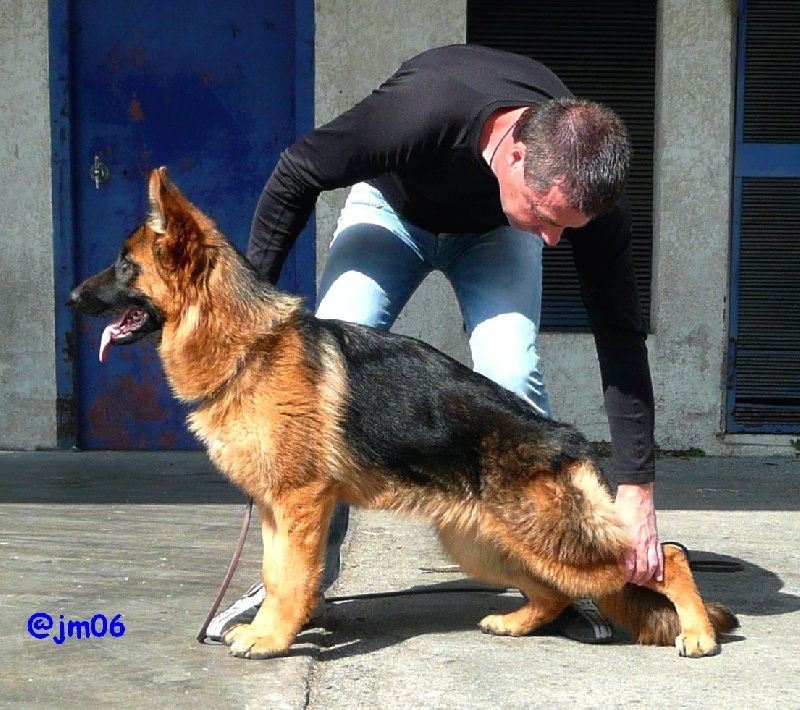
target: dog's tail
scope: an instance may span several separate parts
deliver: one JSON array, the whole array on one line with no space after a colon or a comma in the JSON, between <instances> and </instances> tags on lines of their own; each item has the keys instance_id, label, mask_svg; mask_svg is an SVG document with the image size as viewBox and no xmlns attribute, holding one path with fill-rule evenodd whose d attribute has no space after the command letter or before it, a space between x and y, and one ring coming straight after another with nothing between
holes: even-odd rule
<instances>
[{"instance_id":1,"label":"dog's tail","mask_svg":"<svg viewBox=\"0 0 800 710\"><path fill-rule=\"evenodd\" d=\"M513 487L502 487L493 493L499 503L494 510L504 521L504 535L515 541L509 548L525 550L524 563L538 577L570 597L597 596L621 589L627 578L625 558L629 543L628 537L617 516L612 497L597 467L588 458L564 462L563 466L547 469L547 473L532 476L521 492Z\"/></svg>"},{"instance_id":2,"label":"dog's tail","mask_svg":"<svg viewBox=\"0 0 800 710\"><path fill-rule=\"evenodd\" d=\"M646 645L671 646L681 631L681 624L675 606L663 595L647 588L627 583L619 592L597 598L596 602L604 616L626 628L635 642ZM715 602L703 602L705 611L718 638L722 634L729 634L739 626L738 619L725 605Z\"/></svg>"}]
</instances>

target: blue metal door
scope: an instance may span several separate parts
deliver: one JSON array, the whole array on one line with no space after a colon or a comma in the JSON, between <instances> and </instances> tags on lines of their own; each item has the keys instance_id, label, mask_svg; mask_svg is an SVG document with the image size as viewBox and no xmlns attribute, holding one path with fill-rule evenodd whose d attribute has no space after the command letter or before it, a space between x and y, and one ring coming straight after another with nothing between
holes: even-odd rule
<instances>
[{"instance_id":1,"label":"blue metal door","mask_svg":"<svg viewBox=\"0 0 800 710\"><path fill-rule=\"evenodd\" d=\"M75 316L62 306L72 285L111 263L124 238L146 216L146 179L152 168L166 164L174 181L242 250L246 245L252 214L261 190L282 149L312 124L313 0L230 1L208 0L112 2L105 0L51 1L52 86L56 276L60 445L94 449L170 449L196 446L184 425L185 411L174 401L165 382L153 342L115 349L105 364L98 363L99 340L104 323ZM313 297L315 279L313 234L307 229L284 270L282 287ZM107 169L107 175L91 171L93 164Z\"/></svg>"}]
</instances>

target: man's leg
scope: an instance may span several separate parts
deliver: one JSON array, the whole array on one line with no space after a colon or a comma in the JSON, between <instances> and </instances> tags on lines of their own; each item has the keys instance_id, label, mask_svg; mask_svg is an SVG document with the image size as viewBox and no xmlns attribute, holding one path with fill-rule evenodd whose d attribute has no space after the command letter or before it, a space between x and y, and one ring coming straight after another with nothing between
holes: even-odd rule
<instances>
[{"instance_id":1,"label":"man's leg","mask_svg":"<svg viewBox=\"0 0 800 710\"><path fill-rule=\"evenodd\" d=\"M543 241L538 237L506 226L459 244L456 236L444 238L450 242L442 252L449 255L449 262L441 265L453 286L462 310L472 353L474 369L522 397L541 415L551 417L551 411L536 349L541 313L542 270L541 259ZM604 620L591 599L585 598L568 607L554 623L565 636L586 643L602 643L611 640L614 631Z\"/></svg>"},{"instance_id":2,"label":"man's leg","mask_svg":"<svg viewBox=\"0 0 800 710\"><path fill-rule=\"evenodd\" d=\"M391 327L411 295L431 269L417 245L377 192L366 186L355 186L340 217L320 282L316 315L322 319L337 319L387 330ZM349 518L349 505L338 503L330 526L323 579L323 590L331 586L340 573L340 549L346 535Z\"/></svg>"},{"instance_id":3,"label":"man's leg","mask_svg":"<svg viewBox=\"0 0 800 710\"><path fill-rule=\"evenodd\" d=\"M465 247L459 247L457 236L445 238L450 242L442 252L449 255L449 261L440 265L453 286L461 308L469 340L474 369L522 397L539 413L551 417L549 402L539 364L536 344L541 311L542 270L541 259L543 241L538 237L507 226L479 236L463 239Z\"/></svg>"}]
</instances>

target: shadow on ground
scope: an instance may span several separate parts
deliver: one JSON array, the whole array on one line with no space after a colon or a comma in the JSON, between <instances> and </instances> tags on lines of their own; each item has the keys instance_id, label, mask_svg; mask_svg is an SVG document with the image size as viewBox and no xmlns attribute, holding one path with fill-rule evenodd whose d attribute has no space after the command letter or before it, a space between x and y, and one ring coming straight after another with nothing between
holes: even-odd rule
<instances>
[{"instance_id":1,"label":"shadow on ground","mask_svg":"<svg viewBox=\"0 0 800 710\"><path fill-rule=\"evenodd\" d=\"M520 606L522 599L517 591L505 592L463 579L409 588L402 591L332 598L328 601L324 623L325 629L308 629L297 640L320 647L319 658L324 662L367 654L401 643L413 637L473 630L478 635L478 622L487 614L512 612ZM696 571L695 578L703 599L724 603L738 615L757 616L789 614L800 609L800 597L783 591L784 584L777 574L747 561L704 551L690 550L692 561L723 563L740 567L740 572ZM557 627L550 625L535 632L537 636L559 636ZM747 636L746 626L727 638L727 642L742 640ZM624 632L619 632L615 643L630 644L630 640ZM312 652L307 649L296 649L292 652L302 654Z\"/></svg>"}]
</instances>

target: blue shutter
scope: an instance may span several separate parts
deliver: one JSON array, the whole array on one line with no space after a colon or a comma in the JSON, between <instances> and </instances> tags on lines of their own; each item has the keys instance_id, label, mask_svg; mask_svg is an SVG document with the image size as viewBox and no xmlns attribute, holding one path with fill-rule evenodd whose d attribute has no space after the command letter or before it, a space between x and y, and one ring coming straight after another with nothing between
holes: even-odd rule
<instances>
[{"instance_id":1,"label":"blue shutter","mask_svg":"<svg viewBox=\"0 0 800 710\"><path fill-rule=\"evenodd\" d=\"M731 328L727 409L727 430L733 432L800 432L800 3L774 0L740 0L737 73L737 97L732 246L731 299Z\"/></svg>"}]
</instances>

